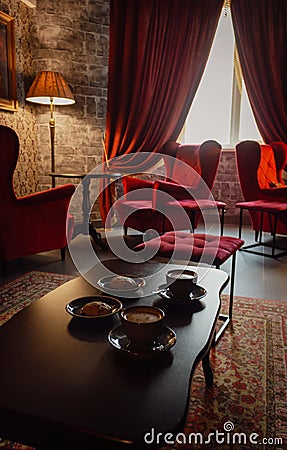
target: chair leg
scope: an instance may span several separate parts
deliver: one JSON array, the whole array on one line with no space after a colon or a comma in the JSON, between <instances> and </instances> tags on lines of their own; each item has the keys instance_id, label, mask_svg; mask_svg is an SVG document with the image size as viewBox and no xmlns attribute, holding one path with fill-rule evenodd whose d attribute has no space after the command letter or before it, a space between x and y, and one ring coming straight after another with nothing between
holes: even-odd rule
<instances>
[{"instance_id":1,"label":"chair leg","mask_svg":"<svg viewBox=\"0 0 287 450\"><path fill-rule=\"evenodd\" d=\"M243 215L243 208L240 208L239 221L239 233L238 237L241 238L242 232Z\"/></svg>"},{"instance_id":2,"label":"chair leg","mask_svg":"<svg viewBox=\"0 0 287 450\"><path fill-rule=\"evenodd\" d=\"M163 235L165 232L165 217L163 214L162 221L162 230L161 234Z\"/></svg>"},{"instance_id":3,"label":"chair leg","mask_svg":"<svg viewBox=\"0 0 287 450\"><path fill-rule=\"evenodd\" d=\"M195 214L194 210L191 210L190 213L190 218L191 228L190 232L193 233L195 228L194 229L195 221Z\"/></svg>"},{"instance_id":4,"label":"chair leg","mask_svg":"<svg viewBox=\"0 0 287 450\"><path fill-rule=\"evenodd\" d=\"M61 261L65 261L66 251L66 247L60 249L61 255Z\"/></svg>"},{"instance_id":5,"label":"chair leg","mask_svg":"<svg viewBox=\"0 0 287 450\"><path fill-rule=\"evenodd\" d=\"M224 226L225 214L225 210L226 209L222 208L221 213L221 236L223 236L224 232Z\"/></svg>"},{"instance_id":6,"label":"chair leg","mask_svg":"<svg viewBox=\"0 0 287 450\"><path fill-rule=\"evenodd\" d=\"M264 213L264 211L261 211L260 218L260 224L259 237L259 241L260 245L262 243L263 229Z\"/></svg>"},{"instance_id":7,"label":"chair leg","mask_svg":"<svg viewBox=\"0 0 287 450\"><path fill-rule=\"evenodd\" d=\"M230 290L229 309L229 316L230 320L232 319L233 309L234 288L235 278L236 257L236 252L235 252L232 257L231 279L230 282Z\"/></svg>"},{"instance_id":8,"label":"chair leg","mask_svg":"<svg viewBox=\"0 0 287 450\"><path fill-rule=\"evenodd\" d=\"M124 235L126 238L128 231L128 227L126 226L123 227L124 231Z\"/></svg>"},{"instance_id":9,"label":"chair leg","mask_svg":"<svg viewBox=\"0 0 287 450\"><path fill-rule=\"evenodd\" d=\"M277 224L277 214L274 214L274 226L273 231L272 248L272 255L273 259L275 257L276 241Z\"/></svg>"}]
</instances>

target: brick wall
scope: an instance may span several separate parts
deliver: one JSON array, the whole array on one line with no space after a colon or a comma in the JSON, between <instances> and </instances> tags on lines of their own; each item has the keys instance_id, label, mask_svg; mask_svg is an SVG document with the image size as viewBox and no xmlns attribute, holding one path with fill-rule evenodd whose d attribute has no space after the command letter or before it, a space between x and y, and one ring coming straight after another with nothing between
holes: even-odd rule
<instances>
[{"instance_id":1,"label":"brick wall","mask_svg":"<svg viewBox=\"0 0 287 450\"><path fill-rule=\"evenodd\" d=\"M227 209L225 217L226 223L238 223L239 209L234 206L236 202L243 201L243 198L241 190L237 171L235 149L225 149L221 151L221 156L217 173L212 191L212 193L215 199L225 202L227 205Z\"/></svg>"},{"instance_id":2,"label":"brick wall","mask_svg":"<svg viewBox=\"0 0 287 450\"><path fill-rule=\"evenodd\" d=\"M83 2L76 0L61 0L61 2L52 2L48 0L42 0L37 2L35 13L33 64L34 73L43 70L60 71L73 92L76 103L70 106L57 106L55 114L56 125L55 144L55 159L57 172L85 172L89 171L101 162L102 148L102 132L105 128L107 90L109 19L109 0L87 0ZM50 186L51 181L48 175L50 171L50 140L48 123L49 117L49 112L46 106L33 106L36 110L36 119L38 143L39 189L43 189ZM58 184L68 181L57 180Z\"/></svg>"},{"instance_id":3,"label":"brick wall","mask_svg":"<svg viewBox=\"0 0 287 450\"><path fill-rule=\"evenodd\" d=\"M37 1L37 6L34 11L34 26L32 31L33 47L33 74L43 70L59 71L68 83L74 95L75 104L70 106L58 106L55 110L56 131L55 136L55 161L56 171L62 173L85 173L101 163L102 153L102 131L105 127L107 88L109 33L109 0L88 0L81 2L74 0L61 0L61 2L52 2L48 0ZM36 122L37 136L38 189L42 190L51 187L50 171L50 152L49 111L46 106L33 105L28 107L34 110ZM77 179L56 179L57 184L63 184L67 182L77 183ZM95 206L92 218L99 218L99 210Z\"/></svg>"},{"instance_id":4,"label":"brick wall","mask_svg":"<svg viewBox=\"0 0 287 450\"><path fill-rule=\"evenodd\" d=\"M0 109L0 124L10 127L15 130L19 138L20 146L20 152L18 161L14 176L14 188L18 196L26 195L36 191L38 182L37 155L37 139L35 127L35 118L33 112L26 106L25 97L26 92L29 85L29 78L33 75L32 64L32 51L31 30L33 22L33 10L19 0L0 0L0 10L10 16L14 19L16 60L17 96L18 104L18 110L14 112Z\"/></svg>"}]
</instances>

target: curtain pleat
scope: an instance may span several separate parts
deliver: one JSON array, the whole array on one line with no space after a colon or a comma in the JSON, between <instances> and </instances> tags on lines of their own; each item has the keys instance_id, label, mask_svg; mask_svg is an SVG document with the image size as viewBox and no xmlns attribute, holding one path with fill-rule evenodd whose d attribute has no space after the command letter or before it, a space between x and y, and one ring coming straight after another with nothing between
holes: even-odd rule
<instances>
[{"instance_id":1,"label":"curtain pleat","mask_svg":"<svg viewBox=\"0 0 287 450\"><path fill-rule=\"evenodd\" d=\"M280 141L287 142L287 52L287 0L231 0L231 12L237 47L246 88L258 128L265 142Z\"/></svg>"}]
</instances>

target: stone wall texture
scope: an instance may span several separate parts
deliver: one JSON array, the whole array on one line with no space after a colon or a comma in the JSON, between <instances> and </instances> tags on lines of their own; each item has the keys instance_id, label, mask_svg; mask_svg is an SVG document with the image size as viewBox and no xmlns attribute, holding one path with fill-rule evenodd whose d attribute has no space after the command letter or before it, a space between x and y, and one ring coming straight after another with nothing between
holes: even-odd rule
<instances>
[{"instance_id":1,"label":"stone wall texture","mask_svg":"<svg viewBox=\"0 0 287 450\"><path fill-rule=\"evenodd\" d=\"M75 96L75 105L56 107L55 117L56 123L55 148L56 172L86 172L90 170L101 162L102 148L102 132L105 128L107 90L109 19L109 1L101 0L86 0L80 2L76 0L62 0L58 2L47 0L38 0L35 12L35 26L33 32L34 47L33 52L33 64L34 74L44 69L61 72ZM48 112L46 107L38 106L37 119L39 177L39 184L41 188L48 187L52 181L48 175L50 170L50 138L48 124Z\"/></svg>"},{"instance_id":2,"label":"stone wall texture","mask_svg":"<svg viewBox=\"0 0 287 450\"><path fill-rule=\"evenodd\" d=\"M234 206L236 202L243 201L243 199L236 164L236 157L234 149L227 150L226 148L222 150L217 173L212 191L213 196L217 200L225 202L227 205L227 210L225 216L226 223L238 223L239 209Z\"/></svg>"},{"instance_id":3,"label":"stone wall texture","mask_svg":"<svg viewBox=\"0 0 287 450\"><path fill-rule=\"evenodd\" d=\"M13 128L16 132L19 138L20 146L20 153L14 177L14 187L17 195L20 196L32 193L37 190L38 182L37 153L37 139L34 114L27 106L25 100L26 89L29 83L29 78L33 75L32 64L32 52L33 46L31 40L31 30L33 22L33 10L19 0L0 0L0 11L5 13L14 18L16 61L17 93L18 105L18 110L15 112L0 110L0 124Z\"/></svg>"},{"instance_id":4,"label":"stone wall texture","mask_svg":"<svg viewBox=\"0 0 287 450\"><path fill-rule=\"evenodd\" d=\"M36 8L30 8L20 0L0 0L0 10L15 18L17 79L17 90L19 105L18 111L13 113L0 110L0 123L10 126L17 131L20 141L20 156L14 180L16 191L20 195L51 187L49 116L49 107L25 102L26 94L36 74L42 70L51 70L61 72L73 92L76 101L74 105L56 107L55 116L56 125L55 146L56 171L62 173L86 173L102 162L102 132L105 128L107 93L109 33L109 0L64 0L58 1L38 0ZM236 167L234 150L223 150L213 192L215 198L226 202L228 206L226 222L237 222L238 211L233 205L242 198ZM77 180L57 179L57 184L63 184L69 181L76 184ZM97 204L94 208L93 219L99 219L99 212Z\"/></svg>"}]
</instances>

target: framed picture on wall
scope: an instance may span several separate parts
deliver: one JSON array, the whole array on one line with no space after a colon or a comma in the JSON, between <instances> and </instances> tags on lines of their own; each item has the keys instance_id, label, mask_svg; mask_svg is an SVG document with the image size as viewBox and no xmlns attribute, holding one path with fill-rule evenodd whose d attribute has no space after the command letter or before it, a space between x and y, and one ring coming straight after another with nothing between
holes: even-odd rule
<instances>
[{"instance_id":1,"label":"framed picture on wall","mask_svg":"<svg viewBox=\"0 0 287 450\"><path fill-rule=\"evenodd\" d=\"M0 10L0 109L16 111L18 107L17 99L16 80L15 46L15 42L14 19Z\"/></svg>"}]
</instances>

